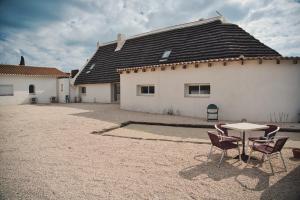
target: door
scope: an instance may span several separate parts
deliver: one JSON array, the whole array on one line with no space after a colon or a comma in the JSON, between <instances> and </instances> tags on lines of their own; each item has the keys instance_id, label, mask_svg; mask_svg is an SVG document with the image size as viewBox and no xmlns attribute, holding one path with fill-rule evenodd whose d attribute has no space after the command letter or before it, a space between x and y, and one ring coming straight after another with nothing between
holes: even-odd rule
<instances>
[{"instance_id":1,"label":"door","mask_svg":"<svg viewBox=\"0 0 300 200\"><path fill-rule=\"evenodd\" d=\"M120 83L113 83L112 88L112 101L116 103L120 102Z\"/></svg>"}]
</instances>

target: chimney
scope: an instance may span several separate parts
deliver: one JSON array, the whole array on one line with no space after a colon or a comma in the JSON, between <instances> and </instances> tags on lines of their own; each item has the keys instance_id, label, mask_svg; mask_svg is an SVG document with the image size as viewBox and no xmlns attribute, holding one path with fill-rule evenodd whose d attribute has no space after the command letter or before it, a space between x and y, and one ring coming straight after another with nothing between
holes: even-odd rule
<instances>
[{"instance_id":1,"label":"chimney","mask_svg":"<svg viewBox=\"0 0 300 200\"><path fill-rule=\"evenodd\" d=\"M22 65L25 66L25 60L23 56L21 56L20 64L18 65Z\"/></svg>"},{"instance_id":2,"label":"chimney","mask_svg":"<svg viewBox=\"0 0 300 200\"><path fill-rule=\"evenodd\" d=\"M117 46L115 50L116 51L117 51L121 50L126 41L126 38L124 34L119 33L117 37Z\"/></svg>"},{"instance_id":3,"label":"chimney","mask_svg":"<svg viewBox=\"0 0 300 200\"><path fill-rule=\"evenodd\" d=\"M71 70L71 78L74 78L79 71L78 69L74 70Z\"/></svg>"}]
</instances>

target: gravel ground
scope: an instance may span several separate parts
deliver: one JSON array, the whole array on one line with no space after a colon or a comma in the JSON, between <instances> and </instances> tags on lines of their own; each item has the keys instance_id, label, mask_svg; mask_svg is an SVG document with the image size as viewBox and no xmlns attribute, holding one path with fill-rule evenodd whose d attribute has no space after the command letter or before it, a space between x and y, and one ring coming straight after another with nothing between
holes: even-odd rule
<instances>
[{"instance_id":1,"label":"gravel ground","mask_svg":"<svg viewBox=\"0 0 300 200\"><path fill-rule=\"evenodd\" d=\"M290 199L299 197L300 173L300 161L293 159L290 149L285 149L283 153L288 167L288 172L284 172L281 164L277 158L273 159L276 174L271 177L269 164L265 163L261 166L258 162L253 162L248 166L233 159L226 158L220 169L216 165L220 156L219 152L215 152L212 160L206 163L206 154L210 146L206 144L180 143L176 142L141 140L89 134L93 131L104 129L115 125L125 118L136 118L143 117L148 119L161 117L161 121L172 120L167 116L153 115L124 111L110 110L111 106L100 106L103 110L96 113L87 108L97 107L99 105L73 105L69 106L59 105L28 105L0 107L0 199L243 199ZM157 131L147 126L143 127L127 127L139 133L148 132L156 136L163 128L159 127ZM166 136L179 138L175 130L182 129L173 129L169 132L165 126ZM114 134L122 134L126 129L115 129ZM229 152L229 157L236 155L235 150ZM172 122L176 120L183 120L175 117ZM207 134L203 129L203 135ZM174 135L170 135L173 130Z\"/></svg>"}]
</instances>

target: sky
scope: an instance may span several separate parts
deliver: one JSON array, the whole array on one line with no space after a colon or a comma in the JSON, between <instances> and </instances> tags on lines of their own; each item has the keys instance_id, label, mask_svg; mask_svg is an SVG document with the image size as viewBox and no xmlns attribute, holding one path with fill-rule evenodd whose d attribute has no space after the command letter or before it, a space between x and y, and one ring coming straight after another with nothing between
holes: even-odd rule
<instances>
[{"instance_id":1,"label":"sky","mask_svg":"<svg viewBox=\"0 0 300 200\"><path fill-rule=\"evenodd\" d=\"M165 27L217 16L216 10L222 14L228 22L237 24L252 35L268 46L276 50L284 56L300 56L300 0L173 0L58 0L0 0L0 63L7 64L19 64L21 54L25 59L26 65L56 67L67 72L73 69L81 68L95 51L97 42L102 43L108 42L116 39L118 32L129 36Z\"/></svg>"}]
</instances>

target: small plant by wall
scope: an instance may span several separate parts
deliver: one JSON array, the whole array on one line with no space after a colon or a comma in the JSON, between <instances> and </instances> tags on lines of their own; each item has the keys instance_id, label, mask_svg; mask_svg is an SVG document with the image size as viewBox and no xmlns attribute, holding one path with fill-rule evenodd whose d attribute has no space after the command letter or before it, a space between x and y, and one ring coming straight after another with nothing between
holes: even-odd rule
<instances>
[{"instance_id":1,"label":"small plant by wall","mask_svg":"<svg viewBox=\"0 0 300 200\"><path fill-rule=\"evenodd\" d=\"M280 112L279 113L273 112L275 113L270 113L270 120L269 120L270 122L279 123L288 122L289 115L288 113Z\"/></svg>"}]
</instances>

